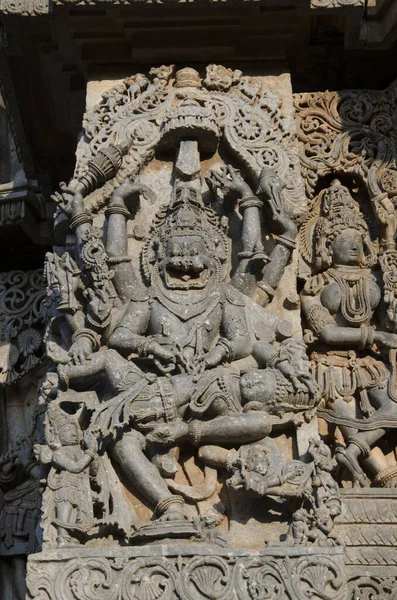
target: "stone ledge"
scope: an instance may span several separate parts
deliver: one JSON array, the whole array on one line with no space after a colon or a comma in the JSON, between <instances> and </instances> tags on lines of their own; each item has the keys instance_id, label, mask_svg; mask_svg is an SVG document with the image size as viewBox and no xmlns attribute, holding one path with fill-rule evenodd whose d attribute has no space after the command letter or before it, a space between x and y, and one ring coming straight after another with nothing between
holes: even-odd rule
<instances>
[{"instance_id":1,"label":"stone ledge","mask_svg":"<svg viewBox=\"0 0 397 600\"><path fill-rule=\"evenodd\" d=\"M280 599L303 600L314 597L329 598L336 600L347 600L347 589L344 572L344 554L342 548L296 547L268 548L258 552L251 552L198 544L177 545L158 545L142 547L124 547L96 549L74 547L39 553L30 556L28 561L27 580L31 598L37 600L47 598L54 600L91 600L95 598L106 600L144 600L148 598L159 600L228 600L233 599L244 600L268 597Z\"/></svg>"}]
</instances>

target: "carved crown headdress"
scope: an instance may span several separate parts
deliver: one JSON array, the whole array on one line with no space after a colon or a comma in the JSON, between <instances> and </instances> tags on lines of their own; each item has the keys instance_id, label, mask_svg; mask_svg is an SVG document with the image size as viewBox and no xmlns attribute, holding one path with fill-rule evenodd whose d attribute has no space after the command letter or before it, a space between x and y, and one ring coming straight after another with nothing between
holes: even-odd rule
<instances>
[{"instance_id":1,"label":"carved crown headdress","mask_svg":"<svg viewBox=\"0 0 397 600\"><path fill-rule=\"evenodd\" d=\"M82 411L81 407L75 414L71 414L62 409L58 401L52 401L48 407L45 419L45 435L46 441L49 446L55 446L59 444L59 431L65 426L74 425L76 428L79 427L79 421Z\"/></svg>"},{"instance_id":2,"label":"carved crown headdress","mask_svg":"<svg viewBox=\"0 0 397 600\"><path fill-rule=\"evenodd\" d=\"M175 186L172 199L170 205L164 206L156 216L149 233L149 237L142 253L142 266L145 277L150 281L153 264L159 259L164 257L168 240L173 237L198 236L203 240L210 256L220 265L226 261L228 250L228 243L225 228L212 208L203 202L201 192L197 187L196 182L178 182Z\"/></svg>"},{"instance_id":3,"label":"carved crown headdress","mask_svg":"<svg viewBox=\"0 0 397 600\"><path fill-rule=\"evenodd\" d=\"M345 230L352 229L357 230L362 237L365 253L365 264L369 266L375 263L377 258L375 246L371 239L368 226L358 204L353 198L348 188L341 184L340 180L334 179L328 188L321 191L316 202L318 212L303 224L301 231L302 253L307 262L312 264L318 272L328 267L330 263L330 250L332 242Z\"/></svg>"}]
</instances>

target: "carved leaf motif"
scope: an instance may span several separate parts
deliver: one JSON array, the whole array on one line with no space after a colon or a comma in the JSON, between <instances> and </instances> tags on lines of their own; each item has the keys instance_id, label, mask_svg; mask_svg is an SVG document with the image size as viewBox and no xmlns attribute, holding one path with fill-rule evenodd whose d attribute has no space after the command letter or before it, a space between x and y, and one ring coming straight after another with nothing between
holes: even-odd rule
<instances>
[{"instance_id":1,"label":"carved leaf motif","mask_svg":"<svg viewBox=\"0 0 397 600\"><path fill-rule=\"evenodd\" d=\"M0 383L11 383L34 367L42 357L42 330L44 326L45 317L44 300L46 296L45 286L41 270L27 272L15 271L0 274Z\"/></svg>"},{"instance_id":2,"label":"carved leaf motif","mask_svg":"<svg viewBox=\"0 0 397 600\"><path fill-rule=\"evenodd\" d=\"M348 587L349 591L349 597L353 600L389 600L390 596L389 592L390 588L382 585L382 580L377 578L363 577L355 578L349 581Z\"/></svg>"},{"instance_id":3,"label":"carved leaf motif","mask_svg":"<svg viewBox=\"0 0 397 600\"><path fill-rule=\"evenodd\" d=\"M81 563L79 559L75 559L66 564L55 584L55 596L56 600L116 600L119 595L119 585L115 582L111 567L106 559L98 558L96 559L89 559Z\"/></svg>"},{"instance_id":4,"label":"carved leaf motif","mask_svg":"<svg viewBox=\"0 0 397 600\"><path fill-rule=\"evenodd\" d=\"M190 556L185 554L165 557L132 556L129 549L112 547L108 556L99 558L83 557L71 560L62 559L58 551L55 560L44 561L39 557L32 557L28 564L28 575L29 589L34 600L91 600L95 597L101 600L254 600L357 600L347 596L347 587L342 576L343 561L342 552L332 558L324 554L324 550L318 547L316 555L304 548L298 556L285 556L281 548L276 549L276 555L258 554L237 557L229 552L222 556L210 554ZM374 578L380 588L392 592L396 578ZM360 589L361 578L352 578L350 589ZM363 590L369 579L363 578ZM387 600L382 595L375 600ZM363 600L370 599L363 595Z\"/></svg>"},{"instance_id":5,"label":"carved leaf motif","mask_svg":"<svg viewBox=\"0 0 397 600\"><path fill-rule=\"evenodd\" d=\"M248 593L253 600L282 600L285 596L285 586L283 585L281 577L266 566L265 566L256 570L250 575L248 583Z\"/></svg>"},{"instance_id":6,"label":"carved leaf motif","mask_svg":"<svg viewBox=\"0 0 397 600\"><path fill-rule=\"evenodd\" d=\"M289 597L286 590L285 581L287 577L283 560L277 561L270 559L257 558L247 561L242 561L237 564L236 569L236 587L238 594L239 600L245 600L249 598L253 600L283 600Z\"/></svg>"},{"instance_id":7,"label":"carved leaf motif","mask_svg":"<svg viewBox=\"0 0 397 600\"><path fill-rule=\"evenodd\" d=\"M314 557L310 559L306 557L301 558L294 566L292 578L296 586L294 589L299 600L345 600L347 591L343 573L339 566L330 558L325 557Z\"/></svg>"},{"instance_id":8,"label":"carved leaf motif","mask_svg":"<svg viewBox=\"0 0 397 600\"><path fill-rule=\"evenodd\" d=\"M230 569L226 561L220 557L196 557L185 566L182 573L181 580L186 599L193 600L225 600L229 598L229 592L232 580Z\"/></svg>"},{"instance_id":9,"label":"carved leaf motif","mask_svg":"<svg viewBox=\"0 0 397 600\"><path fill-rule=\"evenodd\" d=\"M175 591L178 587L177 580L177 574L175 569L171 562L165 559L145 559L141 558L134 561L124 570L122 584L123 600L170 600L175 598Z\"/></svg>"},{"instance_id":10,"label":"carved leaf motif","mask_svg":"<svg viewBox=\"0 0 397 600\"><path fill-rule=\"evenodd\" d=\"M381 192L377 181L388 164L393 163L393 145L390 133L392 126L390 116L393 111L387 92L372 92L356 90L347 90L338 93L332 92L301 94L295 95L295 105L298 115L299 132L298 137L302 144L301 162L306 181L308 195L313 196L314 188L319 177L336 170L362 175L364 181L369 181L372 194L376 195ZM387 179L385 175L385 185L387 186Z\"/></svg>"},{"instance_id":11,"label":"carved leaf motif","mask_svg":"<svg viewBox=\"0 0 397 600\"><path fill-rule=\"evenodd\" d=\"M30 592L30 596L36 600L52 600L54 597L54 580L50 573L41 565L36 565L32 564L28 570L26 582L27 584L28 592Z\"/></svg>"}]
</instances>

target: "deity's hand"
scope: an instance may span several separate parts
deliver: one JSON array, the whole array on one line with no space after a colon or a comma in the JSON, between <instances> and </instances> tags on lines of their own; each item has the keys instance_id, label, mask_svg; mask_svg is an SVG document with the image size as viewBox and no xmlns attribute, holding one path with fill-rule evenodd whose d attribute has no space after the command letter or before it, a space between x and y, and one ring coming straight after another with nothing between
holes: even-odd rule
<instances>
[{"instance_id":1,"label":"deity's hand","mask_svg":"<svg viewBox=\"0 0 397 600\"><path fill-rule=\"evenodd\" d=\"M388 294L384 299L387 306L387 317L394 330L397 326L397 298L392 294ZM397 269L395 266L393 269L393 280L397 280Z\"/></svg>"},{"instance_id":2,"label":"deity's hand","mask_svg":"<svg viewBox=\"0 0 397 600\"><path fill-rule=\"evenodd\" d=\"M264 198L273 203L275 212L282 212L282 190L286 187L284 183L278 175L275 170L268 167L264 167L259 175L258 188Z\"/></svg>"},{"instance_id":3,"label":"deity's hand","mask_svg":"<svg viewBox=\"0 0 397 600\"><path fill-rule=\"evenodd\" d=\"M167 363L171 363L175 361L175 353L170 345L162 345L155 340L151 340L148 344L145 349L145 354L148 356L152 356L157 359L163 362Z\"/></svg>"},{"instance_id":4,"label":"deity's hand","mask_svg":"<svg viewBox=\"0 0 397 600\"><path fill-rule=\"evenodd\" d=\"M304 391L313 394L315 394L317 390L317 384L308 369L308 365L301 365L302 361L297 361L297 363L287 361L283 361L278 363L276 368L292 383L295 391Z\"/></svg>"},{"instance_id":5,"label":"deity's hand","mask_svg":"<svg viewBox=\"0 0 397 600\"><path fill-rule=\"evenodd\" d=\"M203 363L205 369L215 367L220 364L226 361L226 349L222 346L216 346L205 356Z\"/></svg>"},{"instance_id":6,"label":"deity's hand","mask_svg":"<svg viewBox=\"0 0 397 600\"><path fill-rule=\"evenodd\" d=\"M50 464L52 461L53 456L53 452L51 448L49 446L45 445L35 444L33 447L34 457L35 455L36 460L43 464Z\"/></svg>"},{"instance_id":7,"label":"deity's hand","mask_svg":"<svg viewBox=\"0 0 397 600\"><path fill-rule=\"evenodd\" d=\"M291 470L291 471L287 472L285 475L284 481L286 482L291 481L296 478L301 477L305 472L305 468L303 464L295 464Z\"/></svg>"},{"instance_id":8,"label":"deity's hand","mask_svg":"<svg viewBox=\"0 0 397 600\"><path fill-rule=\"evenodd\" d=\"M51 197L54 201L65 214L70 218L73 214L73 210L74 190L68 186L64 181L59 184L60 192L56 191Z\"/></svg>"},{"instance_id":9,"label":"deity's hand","mask_svg":"<svg viewBox=\"0 0 397 600\"><path fill-rule=\"evenodd\" d=\"M294 240L297 234L297 227L287 213L282 192L285 187L284 183L280 178L275 171L269 168L263 168L260 175L258 189L261 198L269 206L273 221L276 222L281 233L285 234L292 240Z\"/></svg>"},{"instance_id":10,"label":"deity's hand","mask_svg":"<svg viewBox=\"0 0 397 600\"><path fill-rule=\"evenodd\" d=\"M226 194L230 194L237 199L242 199L248 196L253 196L253 193L250 187L239 174L239 172L230 165L226 166L219 171L212 171L207 175L206 180L210 188L215 189L219 188Z\"/></svg>"},{"instance_id":11,"label":"deity's hand","mask_svg":"<svg viewBox=\"0 0 397 600\"><path fill-rule=\"evenodd\" d=\"M157 420L163 416L164 410L161 402L155 399L148 401L137 401L132 404L130 410L130 414L133 420L137 425L150 423Z\"/></svg>"},{"instance_id":12,"label":"deity's hand","mask_svg":"<svg viewBox=\"0 0 397 600\"><path fill-rule=\"evenodd\" d=\"M167 446L173 445L177 441L178 437L178 427L176 423L167 423L165 424L156 425L155 429L146 435L146 440L151 443L159 444ZM187 424L186 427L187 430Z\"/></svg>"},{"instance_id":13,"label":"deity's hand","mask_svg":"<svg viewBox=\"0 0 397 600\"><path fill-rule=\"evenodd\" d=\"M92 454L97 454L98 447L98 443L96 438L92 431L88 430L85 430L83 435L84 443L88 452Z\"/></svg>"},{"instance_id":14,"label":"deity's hand","mask_svg":"<svg viewBox=\"0 0 397 600\"><path fill-rule=\"evenodd\" d=\"M108 318L113 307L113 301L108 287L106 287L101 290L95 291L91 288L87 288L84 293L84 295L87 299L87 307L88 313L95 316L97 321L104 323Z\"/></svg>"},{"instance_id":15,"label":"deity's hand","mask_svg":"<svg viewBox=\"0 0 397 600\"><path fill-rule=\"evenodd\" d=\"M284 213L273 213L273 220L277 222L280 232L291 239L291 241L294 241L298 232L297 227L291 218L287 214L283 212Z\"/></svg>"},{"instance_id":16,"label":"deity's hand","mask_svg":"<svg viewBox=\"0 0 397 600\"><path fill-rule=\"evenodd\" d=\"M81 336L73 343L68 353L69 357L70 357L69 364L78 365L82 365L86 363L86 361L90 360L93 352L92 343L90 339L86 337Z\"/></svg>"}]
</instances>

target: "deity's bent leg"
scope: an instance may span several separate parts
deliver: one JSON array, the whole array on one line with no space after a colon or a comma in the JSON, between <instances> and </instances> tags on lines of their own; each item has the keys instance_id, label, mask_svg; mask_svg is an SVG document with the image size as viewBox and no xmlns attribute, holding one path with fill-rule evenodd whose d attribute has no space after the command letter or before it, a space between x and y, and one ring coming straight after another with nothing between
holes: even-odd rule
<instances>
[{"instance_id":1,"label":"deity's bent leg","mask_svg":"<svg viewBox=\"0 0 397 600\"><path fill-rule=\"evenodd\" d=\"M381 485L394 486L397 484L397 473L391 471L388 461L382 451L379 447L372 448L378 441L384 437L388 430L384 428L377 428L372 431L362 431L356 434L353 438L367 451L361 454L365 465L376 477L377 483ZM397 412L397 405L390 397L387 390L375 388L368 390L368 394L371 404L376 410L366 421L386 419L391 416L396 416Z\"/></svg>"},{"instance_id":2,"label":"deity's bent leg","mask_svg":"<svg viewBox=\"0 0 397 600\"><path fill-rule=\"evenodd\" d=\"M363 448L358 437L358 429L342 425L339 427L345 441L346 447L338 447L335 454L338 463L345 467L351 474L354 481L358 482L360 486L366 487L366 479L365 474L359 463L359 458L362 453ZM352 419L356 418L356 402L353 398L348 401L338 397L337 399L330 401L327 407L331 410L339 417L348 418Z\"/></svg>"},{"instance_id":3,"label":"deity's bent leg","mask_svg":"<svg viewBox=\"0 0 397 600\"><path fill-rule=\"evenodd\" d=\"M356 418L356 400L353 398L346 402L343 398L339 398L331 401L327 404L327 408L331 410L339 417L348 418L352 419ZM351 436L356 434L357 429L342 425L338 427L342 433L344 440L347 440Z\"/></svg>"},{"instance_id":4,"label":"deity's bent leg","mask_svg":"<svg viewBox=\"0 0 397 600\"><path fill-rule=\"evenodd\" d=\"M387 468L387 462L379 449L374 456L371 456L371 447L377 443L385 434L387 430L383 428L377 428L371 431L359 431L352 428L340 427L346 440L347 448L338 450L337 455L338 462L344 465L352 474L354 479L359 482L362 487L366 485L364 473L359 463L359 459L365 460L365 465L373 472L378 473ZM386 390L376 389L368 390L368 394L372 406L376 409L374 414L365 421L367 422L380 419L383 415L384 418L396 413L397 409ZM354 416L346 412L347 403L343 408L343 401L339 401L339 409L335 411L341 416Z\"/></svg>"},{"instance_id":5,"label":"deity's bent leg","mask_svg":"<svg viewBox=\"0 0 397 600\"><path fill-rule=\"evenodd\" d=\"M180 502L180 498L172 495L166 483L155 466L148 460L143 451L143 436L137 432L129 432L124 434L122 438L109 448L110 455L117 461L130 482L153 506L157 507L157 513L163 512L165 517L170 520L179 519L184 517ZM165 507L164 511L158 510L162 505Z\"/></svg>"}]
</instances>

